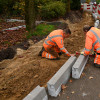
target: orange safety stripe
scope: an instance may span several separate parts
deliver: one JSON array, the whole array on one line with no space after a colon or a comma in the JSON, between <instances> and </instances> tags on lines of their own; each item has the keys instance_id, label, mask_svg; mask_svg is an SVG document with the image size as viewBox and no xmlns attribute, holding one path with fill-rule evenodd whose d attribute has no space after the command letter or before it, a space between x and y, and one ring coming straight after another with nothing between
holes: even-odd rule
<instances>
[{"instance_id":1,"label":"orange safety stripe","mask_svg":"<svg viewBox=\"0 0 100 100\"><path fill-rule=\"evenodd\" d=\"M100 43L100 39L97 34L97 33L92 30L90 30L96 37L99 43Z\"/></svg>"},{"instance_id":2,"label":"orange safety stripe","mask_svg":"<svg viewBox=\"0 0 100 100\"><path fill-rule=\"evenodd\" d=\"M98 41L99 40L97 40L93 43L93 48Z\"/></svg>"},{"instance_id":3,"label":"orange safety stripe","mask_svg":"<svg viewBox=\"0 0 100 100\"><path fill-rule=\"evenodd\" d=\"M91 49L87 49L85 48L86 51L91 51Z\"/></svg>"}]
</instances>

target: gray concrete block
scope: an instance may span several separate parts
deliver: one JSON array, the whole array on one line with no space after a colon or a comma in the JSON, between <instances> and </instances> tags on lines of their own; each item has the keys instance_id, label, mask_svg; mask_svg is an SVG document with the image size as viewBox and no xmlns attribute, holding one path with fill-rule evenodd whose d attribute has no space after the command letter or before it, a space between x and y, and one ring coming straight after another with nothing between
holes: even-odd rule
<instances>
[{"instance_id":1,"label":"gray concrete block","mask_svg":"<svg viewBox=\"0 0 100 100\"><path fill-rule=\"evenodd\" d=\"M48 100L48 96L47 95L44 87L37 86L34 90L29 93L23 100Z\"/></svg>"},{"instance_id":2,"label":"gray concrete block","mask_svg":"<svg viewBox=\"0 0 100 100\"><path fill-rule=\"evenodd\" d=\"M72 77L76 79L79 79L84 68L87 62L89 56L80 55L76 61L72 68Z\"/></svg>"},{"instance_id":3,"label":"gray concrete block","mask_svg":"<svg viewBox=\"0 0 100 100\"><path fill-rule=\"evenodd\" d=\"M99 24L99 20L96 20L94 24L94 27L98 28Z\"/></svg>"},{"instance_id":4,"label":"gray concrete block","mask_svg":"<svg viewBox=\"0 0 100 100\"><path fill-rule=\"evenodd\" d=\"M25 20L15 19L6 19L7 22L25 22Z\"/></svg>"},{"instance_id":5,"label":"gray concrete block","mask_svg":"<svg viewBox=\"0 0 100 100\"><path fill-rule=\"evenodd\" d=\"M47 24L52 25L59 25L63 23L62 21L54 21L52 22L46 22Z\"/></svg>"},{"instance_id":6,"label":"gray concrete block","mask_svg":"<svg viewBox=\"0 0 100 100\"><path fill-rule=\"evenodd\" d=\"M1 31L10 30L8 31L12 30L11 31L15 30L19 30L21 28L26 28L26 25L21 25L23 26L19 26L10 28L8 28Z\"/></svg>"},{"instance_id":7,"label":"gray concrete block","mask_svg":"<svg viewBox=\"0 0 100 100\"><path fill-rule=\"evenodd\" d=\"M66 84L68 80L70 77L72 67L76 60L76 57L74 56L72 57L70 57L67 61L58 71L48 82L47 84L49 95L56 97L57 97L59 93L61 90L61 86L62 84Z\"/></svg>"},{"instance_id":8,"label":"gray concrete block","mask_svg":"<svg viewBox=\"0 0 100 100\"><path fill-rule=\"evenodd\" d=\"M98 14L99 13L92 13L93 16L95 20L97 20Z\"/></svg>"},{"instance_id":9,"label":"gray concrete block","mask_svg":"<svg viewBox=\"0 0 100 100\"><path fill-rule=\"evenodd\" d=\"M43 20L39 21L35 21L35 25L46 23L46 21L41 21Z\"/></svg>"}]
</instances>

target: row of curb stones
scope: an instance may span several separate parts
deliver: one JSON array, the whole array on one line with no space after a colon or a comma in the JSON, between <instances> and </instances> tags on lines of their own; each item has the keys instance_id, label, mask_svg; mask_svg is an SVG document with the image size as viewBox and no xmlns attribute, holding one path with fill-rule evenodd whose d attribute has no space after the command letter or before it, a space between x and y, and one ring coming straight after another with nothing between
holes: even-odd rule
<instances>
[{"instance_id":1,"label":"row of curb stones","mask_svg":"<svg viewBox=\"0 0 100 100\"><path fill-rule=\"evenodd\" d=\"M69 78L70 78L71 72L72 67L76 60L76 57L75 56L71 57L67 60L67 61L58 71L48 82L47 84L49 96L50 95L54 97L57 97L61 90L61 86L62 84L66 84ZM48 100L47 94L45 88L43 87L37 86L34 90L27 95L23 100Z\"/></svg>"},{"instance_id":2,"label":"row of curb stones","mask_svg":"<svg viewBox=\"0 0 100 100\"><path fill-rule=\"evenodd\" d=\"M74 77L72 78L78 79L79 79L79 78L81 74L88 59L88 56L86 57L82 55L81 54L78 58L78 59L74 56L69 58L66 62L58 71L47 83L48 92L50 96L55 97L59 96L58 95L61 91L61 86L62 84L66 84L68 81L70 77L71 74L71 72ZM37 86L34 90L27 95L23 100L48 100L48 97L46 91L44 87L41 87ZM75 73L77 71L75 70L75 72L73 70L73 68L75 69L79 69L78 70L78 74L74 76L73 71ZM73 66L77 66L76 68Z\"/></svg>"}]
</instances>

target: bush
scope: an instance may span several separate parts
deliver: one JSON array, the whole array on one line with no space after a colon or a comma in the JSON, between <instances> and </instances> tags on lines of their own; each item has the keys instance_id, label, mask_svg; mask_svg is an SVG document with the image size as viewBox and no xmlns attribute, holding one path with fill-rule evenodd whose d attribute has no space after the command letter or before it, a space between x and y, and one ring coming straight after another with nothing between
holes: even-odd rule
<instances>
[{"instance_id":1,"label":"bush","mask_svg":"<svg viewBox=\"0 0 100 100\"><path fill-rule=\"evenodd\" d=\"M21 1L17 1L15 4L14 6L13 4L14 13L15 15L20 14L22 16L26 15L25 14L25 10L24 7L25 9L25 4L24 0L19 0Z\"/></svg>"},{"instance_id":2,"label":"bush","mask_svg":"<svg viewBox=\"0 0 100 100\"><path fill-rule=\"evenodd\" d=\"M56 2L50 2L43 6L42 5L41 12L42 19L48 19L57 18L63 16L66 12L66 8L65 3L63 3L59 1L54 1Z\"/></svg>"},{"instance_id":3,"label":"bush","mask_svg":"<svg viewBox=\"0 0 100 100\"><path fill-rule=\"evenodd\" d=\"M14 11L13 6L16 2L17 0L12 1L14 0L0 0L0 14L4 14L5 16L9 15L8 16L13 14L13 9Z\"/></svg>"},{"instance_id":4,"label":"bush","mask_svg":"<svg viewBox=\"0 0 100 100\"><path fill-rule=\"evenodd\" d=\"M87 2L89 5L90 1L91 0L86 0L86 4Z\"/></svg>"},{"instance_id":5,"label":"bush","mask_svg":"<svg viewBox=\"0 0 100 100\"><path fill-rule=\"evenodd\" d=\"M100 0L96 0L97 4L99 4L100 2Z\"/></svg>"}]
</instances>

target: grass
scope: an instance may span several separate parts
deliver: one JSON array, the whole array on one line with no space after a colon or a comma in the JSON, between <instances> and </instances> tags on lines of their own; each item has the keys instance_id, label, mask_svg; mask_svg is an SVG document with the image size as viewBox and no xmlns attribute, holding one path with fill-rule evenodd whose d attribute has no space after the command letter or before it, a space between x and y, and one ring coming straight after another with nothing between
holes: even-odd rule
<instances>
[{"instance_id":1,"label":"grass","mask_svg":"<svg viewBox=\"0 0 100 100\"><path fill-rule=\"evenodd\" d=\"M2 22L2 19L0 19L0 22Z\"/></svg>"},{"instance_id":2,"label":"grass","mask_svg":"<svg viewBox=\"0 0 100 100\"><path fill-rule=\"evenodd\" d=\"M3 44L7 44L10 45L12 44L8 41L4 41Z\"/></svg>"},{"instance_id":3,"label":"grass","mask_svg":"<svg viewBox=\"0 0 100 100\"><path fill-rule=\"evenodd\" d=\"M40 25L36 26L35 32L33 34L29 34L27 35L27 39L31 38L33 36L44 36L51 32L53 30L55 30L55 26L53 25L42 24L38 24Z\"/></svg>"}]
</instances>

